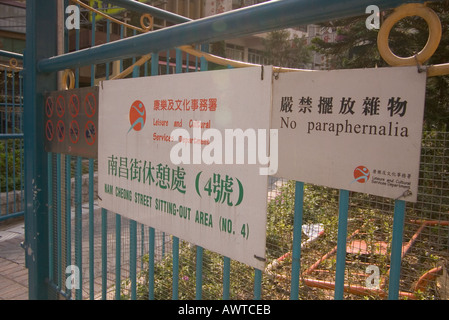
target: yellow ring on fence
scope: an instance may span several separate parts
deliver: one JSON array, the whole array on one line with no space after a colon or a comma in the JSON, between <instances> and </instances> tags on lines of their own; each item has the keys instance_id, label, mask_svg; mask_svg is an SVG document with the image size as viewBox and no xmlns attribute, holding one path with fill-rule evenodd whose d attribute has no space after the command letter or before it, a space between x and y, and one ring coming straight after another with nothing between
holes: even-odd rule
<instances>
[{"instance_id":1,"label":"yellow ring on fence","mask_svg":"<svg viewBox=\"0 0 449 320\"><path fill-rule=\"evenodd\" d=\"M437 14L431 9L422 4L411 3L402 5L395 10L384 22L378 34L378 48L382 57L389 65L394 66L416 65L417 61L421 64L427 60L433 55L437 48L441 39L442 31L440 20ZM388 39L392 27L400 20L409 16L418 16L422 18L427 22L429 29L429 36L425 47L418 53L414 56L404 58L396 55L392 52L389 46Z\"/></svg>"},{"instance_id":2,"label":"yellow ring on fence","mask_svg":"<svg viewBox=\"0 0 449 320\"><path fill-rule=\"evenodd\" d=\"M141 15L140 22L141 26L145 31L149 31L153 27L154 23L154 21L153 17L149 14L148 13L146 14ZM145 22L145 18L147 18L149 22L149 25L146 25Z\"/></svg>"},{"instance_id":3,"label":"yellow ring on fence","mask_svg":"<svg viewBox=\"0 0 449 320\"><path fill-rule=\"evenodd\" d=\"M62 82L62 86L63 90L73 89L75 86L75 77L73 71L69 69L65 69L67 70L64 70L61 82ZM67 80L69 77L69 84L67 84Z\"/></svg>"},{"instance_id":4,"label":"yellow ring on fence","mask_svg":"<svg viewBox=\"0 0 449 320\"><path fill-rule=\"evenodd\" d=\"M18 62L16 58L11 58L9 62L11 67L15 69L17 68L18 64Z\"/></svg>"}]
</instances>

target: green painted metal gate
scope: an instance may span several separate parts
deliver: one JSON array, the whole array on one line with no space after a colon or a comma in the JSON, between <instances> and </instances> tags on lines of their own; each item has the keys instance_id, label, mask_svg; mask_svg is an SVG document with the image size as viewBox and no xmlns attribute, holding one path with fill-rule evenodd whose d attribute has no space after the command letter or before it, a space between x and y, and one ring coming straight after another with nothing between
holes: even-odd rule
<instances>
[{"instance_id":1,"label":"green painted metal gate","mask_svg":"<svg viewBox=\"0 0 449 320\"><path fill-rule=\"evenodd\" d=\"M363 14L370 2L357 0L340 3L331 0L309 1L274 1L241 10L194 21L131 0L116 0L108 2L141 14L147 13L174 23L171 27L155 31L142 33L107 20L96 22L95 13L89 12L83 16L90 24L90 30L66 30L64 10L69 5L68 1L27 1L27 45L25 57L25 107L24 121L25 143L25 203L26 237L25 249L29 264L29 290L31 299L65 298L70 299L273 299L281 298L307 299L305 283L314 288L322 287L333 290L335 299L342 299L351 288L345 282L345 270L347 266L347 243L357 232L352 229L353 213L364 200L352 195L346 190L320 190L300 182L286 182L271 179L270 200L279 202L284 194L289 217L283 217L270 212L273 225L285 224L287 237L275 232L268 241L268 245L277 243L271 257L278 257L263 270L253 269L167 234L122 217L119 212L109 212L96 206L96 159L44 152L44 94L62 88L61 79L70 79L67 74L57 73L70 68L75 73L71 83L74 87L95 86L98 78L111 79L131 66L129 77L157 76L162 74L204 71L208 69L207 56L195 55L182 49L184 44L213 42L243 35ZM315 281L304 282L303 240L304 223L309 195L320 191L335 206L336 246L325 258L335 254L334 263L335 278L331 282ZM414 297L400 288L402 252L406 205L403 200L383 201L379 210L388 212L389 244L388 281L379 292L368 292L375 297L397 299L401 296ZM402 1L386 0L377 2L384 9L397 7ZM111 39L111 28L119 29L119 39ZM207 51L207 45L196 46L196 51ZM282 274L275 270L281 263L285 268ZM319 264L326 259L317 259Z\"/></svg>"},{"instance_id":2,"label":"green painted metal gate","mask_svg":"<svg viewBox=\"0 0 449 320\"><path fill-rule=\"evenodd\" d=\"M2 173L0 183L0 221L4 221L13 218L23 216L24 210L24 196L23 192L24 186L23 147L23 97L22 64L23 56L20 54L0 50L0 116L0 153L1 157L0 170Z\"/></svg>"}]
</instances>

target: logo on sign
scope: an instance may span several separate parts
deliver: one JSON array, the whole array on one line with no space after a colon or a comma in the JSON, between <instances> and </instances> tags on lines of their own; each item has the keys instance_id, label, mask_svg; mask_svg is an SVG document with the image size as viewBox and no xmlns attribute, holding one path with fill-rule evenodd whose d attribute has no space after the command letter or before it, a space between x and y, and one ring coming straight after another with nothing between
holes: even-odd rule
<instances>
[{"instance_id":1,"label":"logo on sign","mask_svg":"<svg viewBox=\"0 0 449 320\"><path fill-rule=\"evenodd\" d=\"M131 126L128 132L128 133L133 129L136 131L140 131L143 127L145 125L146 119L146 111L144 106L142 102L138 100L135 100L131 106L129 114L129 119Z\"/></svg>"},{"instance_id":2,"label":"logo on sign","mask_svg":"<svg viewBox=\"0 0 449 320\"><path fill-rule=\"evenodd\" d=\"M364 166L359 166L355 168L353 175L354 175L354 179L352 182L358 181L356 182L360 183L365 183L369 180L370 174L370 173L369 169Z\"/></svg>"}]
</instances>

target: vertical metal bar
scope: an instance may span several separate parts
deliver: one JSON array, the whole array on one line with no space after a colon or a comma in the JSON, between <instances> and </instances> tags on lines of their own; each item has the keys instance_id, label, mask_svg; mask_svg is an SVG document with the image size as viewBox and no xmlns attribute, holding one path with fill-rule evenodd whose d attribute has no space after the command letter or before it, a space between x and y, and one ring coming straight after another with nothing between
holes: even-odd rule
<instances>
[{"instance_id":1,"label":"vertical metal bar","mask_svg":"<svg viewBox=\"0 0 449 320\"><path fill-rule=\"evenodd\" d=\"M16 141L14 138L12 141L12 150L13 156L12 154L13 164L12 162L13 168L12 172L13 174L13 191L14 189L13 196L14 200L13 201L13 213L17 212L16 207L16 181L15 172L16 172L15 168L16 158L15 153L16 145ZM12 71L12 103L11 107L12 125L11 132L15 134L15 73L16 72Z\"/></svg>"},{"instance_id":2,"label":"vertical metal bar","mask_svg":"<svg viewBox=\"0 0 449 320\"><path fill-rule=\"evenodd\" d=\"M130 270L131 292L131 300L135 300L136 298L136 273L137 251L137 222L134 220L130 220Z\"/></svg>"},{"instance_id":3,"label":"vertical metal bar","mask_svg":"<svg viewBox=\"0 0 449 320\"><path fill-rule=\"evenodd\" d=\"M121 216L118 214L115 215L116 220L115 227L116 240L115 247L116 250L115 255L115 265L116 269L115 280L115 298L116 300L120 300L121 294Z\"/></svg>"},{"instance_id":4,"label":"vertical metal bar","mask_svg":"<svg viewBox=\"0 0 449 320\"><path fill-rule=\"evenodd\" d=\"M49 196L52 200L52 206L53 208L52 213L53 215L51 219L53 223L49 227L49 232L51 235L53 242L52 246L53 266L53 275L52 273L53 280L53 284L58 284L58 263L59 259L58 254L57 229L57 209L58 205L57 188L57 165L56 167L57 159L57 155L53 152L52 155L51 162L52 164L50 168L51 170L52 187L51 191L52 193L51 197Z\"/></svg>"},{"instance_id":5,"label":"vertical metal bar","mask_svg":"<svg viewBox=\"0 0 449 320\"><path fill-rule=\"evenodd\" d=\"M66 187L67 183L66 182L67 175L66 174L66 155L62 154L60 156L60 167L58 173L60 184L60 189L58 189L58 194L61 194L60 199L61 203L60 208L60 214L58 226L60 236L59 237L60 241L59 247L60 255L58 269L62 270L61 290L69 294L69 287L66 286L64 281L66 272L67 264L67 228L66 224L67 220L67 215L66 211L67 207L66 200L66 194L67 196Z\"/></svg>"},{"instance_id":6,"label":"vertical metal bar","mask_svg":"<svg viewBox=\"0 0 449 320\"><path fill-rule=\"evenodd\" d=\"M140 224L141 228L140 229L141 236L140 243L141 241L140 259L140 269L143 270L144 266L144 258L143 260L145 249L145 236L144 225L142 224Z\"/></svg>"},{"instance_id":7,"label":"vertical metal bar","mask_svg":"<svg viewBox=\"0 0 449 320\"><path fill-rule=\"evenodd\" d=\"M202 275L203 255L203 248L197 245L196 250L196 297L197 301L202 299Z\"/></svg>"},{"instance_id":8,"label":"vertical metal bar","mask_svg":"<svg viewBox=\"0 0 449 320\"><path fill-rule=\"evenodd\" d=\"M89 159L89 202L89 299L92 300L94 299L94 256L95 258L94 251L94 183L94 159Z\"/></svg>"},{"instance_id":9,"label":"vertical metal bar","mask_svg":"<svg viewBox=\"0 0 449 320\"><path fill-rule=\"evenodd\" d=\"M9 191L8 180L8 140L6 139L4 143L4 148L5 158L4 162L5 168L5 192L4 190L6 197L5 206L6 208L5 215L9 215L8 195ZM7 112L8 106L8 71L5 67L4 72L4 92L5 100L4 104L5 108L4 116L5 114L4 121L4 128L3 132L6 133L8 132L8 116Z\"/></svg>"},{"instance_id":10,"label":"vertical metal bar","mask_svg":"<svg viewBox=\"0 0 449 320\"><path fill-rule=\"evenodd\" d=\"M78 300L82 300L83 286L82 276L83 272L82 255L83 255L82 248L82 244L83 240L82 235L82 158L78 156L76 158L75 183L75 264L78 268L79 272L79 287L75 291L75 298ZM75 51L80 51L80 30L76 28L75 33ZM80 72L79 68L75 68L75 87L79 88L79 80ZM77 5L79 10L79 5Z\"/></svg>"},{"instance_id":11,"label":"vertical metal bar","mask_svg":"<svg viewBox=\"0 0 449 320\"><path fill-rule=\"evenodd\" d=\"M177 300L179 296L179 238L173 236L172 252L173 258L173 265L172 286L172 298L173 300Z\"/></svg>"},{"instance_id":12,"label":"vertical metal bar","mask_svg":"<svg viewBox=\"0 0 449 320\"><path fill-rule=\"evenodd\" d=\"M155 246L155 228L149 228L149 271L148 269L149 274L148 279L149 277L149 294L148 299L153 300L155 299L154 292L154 284L155 278L154 278ZM151 56L151 76L157 76L159 72L159 55L152 53Z\"/></svg>"},{"instance_id":13,"label":"vertical metal bar","mask_svg":"<svg viewBox=\"0 0 449 320\"><path fill-rule=\"evenodd\" d=\"M170 50L166 50L166 74L169 74L170 72L170 65L169 67L170 61Z\"/></svg>"},{"instance_id":14,"label":"vertical metal bar","mask_svg":"<svg viewBox=\"0 0 449 320\"><path fill-rule=\"evenodd\" d=\"M95 242L94 231L94 225L95 221L94 216L94 159L89 159L89 220L89 297L92 301L94 299L95 285L94 277L95 277L94 269L95 249L94 240ZM91 47L95 46L95 35L96 21L95 17L96 13L92 11L91 40ZM90 85L93 86L95 85L95 65L90 65L90 74Z\"/></svg>"},{"instance_id":15,"label":"vertical metal bar","mask_svg":"<svg viewBox=\"0 0 449 320\"><path fill-rule=\"evenodd\" d=\"M107 19L106 26L106 43L109 43L110 41L110 29L111 23L109 19ZM109 78L110 72L110 62L107 62L106 65L106 80L110 79Z\"/></svg>"},{"instance_id":16,"label":"vertical metal bar","mask_svg":"<svg viewBox=\"0 0 449 320\"><path fill-rule=\"evenodd\" d=\"M69 51L69 40L68 42L69 36L69 32L68 28L64 28L63 26L64 32L63 30L64 34L63 36L66 41L64 41L64 49L63 47L64 53L68 53ZM69 5L69 1L71 0L63 0L63 6L64 10ZM63 17L65 17L65 14L63 14ZM62 22L63 24L64 26L64 22Z\"/></svg>"},{"instance_id":17,"label":"vertical metal bar","mask_svg":"<svg viewBox=\"0 0 449 320\"><path fill-rule=\"evenodd\" d=\"M173 289L172 296L173 300L177 300L179 296L179 238L173 236L173 282L172 287L173 285L172 291ZM175 53L176 55L176 73L182 73L182 52L178 49L177 48Z\"/></svg>"},{"instance_id":18,"label":"vertical metal bar","mask_svg":"<svg viewBox=\"0 0 449 320\"><path fill-rule=\"evenodd\" d=\"M4 68L4 80L3 78L4 84L3 86L5 99L4 103L5 109L7 109L8 105L7 98L8 86L7 88L8 80L8 72L7 68ZM3 124L3 128L0 128L0 131L3 133L7 133L7 121L6 110L5 111L5 116Z\"/></svg>"},{"instance_id":19,"label":"vertical metal bar","mask_svg":"<svg viewBox=\"0 0 449 320\"><path fill-rule=\"evenodd\" d=\"M2 205L1 196L0 199L0 216L2 215L2 211L1 209ZM0 192L3 192L2 187L0 184ZM6 154L6 140L4 146L5 147L5 151L4 151ZM8 213L6 210L5 215L9 214ZM0 122L0 127L1 125L1 120Z\"/></svg>"},{"instance_id":20,"label":"vertical metal bar","mask_svg":"<svg viewBox=\"0 0 449 320\"><path fill-rule=\"evenodd\" d=\"M165 256L166 239L166 235L165 232L162 232L162 244L161 255L163 259Z\"/></svg>"},{"instance_id":21,"label":"vertical metal bar","mask_svg":"<svg viewBox=\"0 0 449 320\"><path fill-rule=\"evenodd\" d=\"M122 24L120 27L120 39L123 39L125 36L125 28ZM120 59L119 65L120 73L123 71L123 59Z\"/></svg>"},{"instance_id":22,"label":"vertical metal bar","mask_svg":"<svg viewBox=\"0 0 449 320\"><path fill-rule=\"evenodd\" d=\"M48 170L47 168L48 176L47 175L48 182L48 226L52 226L53 224L54 213L53 200L53 191L52 168L52 153L47 154L48 161L47 159ZM49 260L48 259L49 275L49 282L54 282L54 257L53 253L54 247L54 234L51 229L48 236Z\"/></svg>"},{"instance_id":23,"label":"vertical metal bar","mask_svg":"<svg viewBox=\"0 0 449 320\"><path fill-rule=\"evenodd\" d=\"M202 297L202 279L203 269L202 271L203 265L203 248L197 245L196 250L196 299L201 301ZM204 69L207 69L207 60L203 58L201 62ZM187 54L186 59L186 72L188 72L189 64L189 57ZM181 65L182 63L182 58L181 60Z\"/></svg>"},{"instance_id":24,"label":"vertical metal bar","mask_svg":"<svg viewBox=\"0 0 449 320\"><path fill-rule=\"evenodd\" d=\"M401 200L395 200L394 215L393 230L391 250L391 256L389 282L389 289L388 296L389 300L397 300L399 297L399 289L400 277L402 254L402 250L403 234L405 214L405 201Z\"/></svg>"},{"instance_id":25,"label":"vertical metal bar","mask_svg":"<svg viewBox=\"0 0 449 320\"><path fill-rule=\"evenodd\" d=\"M75 295L77 300L82 300L82 289L83 285L82 278L82 219L82 161L81 157L77 157L76 169L75 188L75 254L76 266L80 269L79 276L79 288L76 289L76 293Z\"/></svg>"},{"instance_id":26,"label":"vertical metal bar","mask_svg":"<svg viewBox=\"0 0 449 320\"><path fill-rule=\"evenodd\" d=\"M80 49L80 31L79 29L75 29L75 51L79 51ZM75 68L75 83L77 86L78 88L79 80L79 76L80 72L79 68ZM78 10L80 10L80 6L81 5L77 4Z\"/></svg>"},{"instance_id":27,"label":"vertical metal bar","mask_svg":"<svg viewBox=\"0 0 449 320\"><path fill-rule=\"evenodd\" d=\"M61 239L62 241L60 245L62 247L60 259L58 264L60 264L64 273L64 279L67 274L67 266L71 266L71 202L71 156L62 154L61 153L60 158L61 163L60 168L55 175L60 175L61 187L57 189L58 194L61 193L61 208L60 227ZM66 46L68 43L68 34L63 26L64 24L64 10L67 5L67 0L65 0L58 3L58 22L56 27L58 28L57 37L57 48L58 54L67 53ZM72 299L72 290L71 286L67 286L64 280L62 280L61 292L65 292L67 298ZM58 83L58 90L62 89L61 83Z\"/></svg>"},{"instance_id":28,"label":"vertical metal bar","mask_svg":"<svg viewBox=\"0 0 449 320\"><path fill-rule=\"evenodd\" d=\"M230 258L226 257L223 257L223 300L229 300L230 298Z\"/></svg>"},{"instance_id":29,"label":"vertical metal bar","mask_svg":"<svg viewBox=\"0 0 449 320\"><path fill-rule=\"evenodd\" d=\"M67 298L72 298L71 286L66 286L64 280L66 273L66 269L71 263L71 242L70 233L71 221L70 192L70 156L62 154L57 154L57 169L55 173L57 181L56 195L57 199L57 244L58 252L57 269L59 274L57 284L60 291L65 293ZM59 55L66 52L64 44L68 42L64 40L65 33L63 30L64 18L63 7L64 9L66 0L57 5L58 15L58 21L56 27L58 29L57 38L57 50ZM58 83L58 89L62 89Z\"/></svg>"},{"instance_id":30,"label":"vertical metal bar","mask_svg":"<svg viewBox=\"0 0 449 320\"><path fill-rule=\"evenodd\" d=\"M66 191L66 215L65 219L66 219L65 223L66 231L66 265L68 266L72 264L72 247L71 240L72 242L71 229L71 200L72 202L71 195L71 155L66 155L66 161L65 165L66 167L65 171L66 177L65 181L66 185L65 189ZM70 290L67 290L68 296L71 296Z\"/></svg>"},{"instance_id":31,"label":"vertical metal bar","mask_svg":"<svg viewBox=\"0 0 449 320\"><path fill-rule=\"evenodd\" d=\"M108 251L107 245L108 215L108 210L101 208L101 231L102 237L101 235L102 258L102 299L105 300L107 299L107 275L108 269L107 271ZM111 21L107 20L106 25L106 43L110 42L110 22ZM106 80L110 79L109 78L109 61L106 65Z\"/></svg>"},{"instance_id":32,"label":"vertical metal bar","mask_svg":"<svg viewBox=\"0 0 449 320\"><path fill-rule=\"evenodd\" d=\"M95 12L91 12L92 16L91 15L92 20L91 41L91 46L94 47L95 45L95 37L96 31L95 33L96 25L96 14ZM90 85L93 86L95 85L95 64L93 64L90 66L91 76L91 81Z\"/></svg>"},{"instance_id":33,"label":"vertical metal bar","mask_svg":"<svg viewBox=\"0 0 449 320\"><path fill-rule=\"evenodd\" d=\"M135 300L137 296L136 272L137 266L137 223L135 220L131 220L130 223L130 270L131 292L131 300ZM132 75L134 79L135 78L139 77L140 71L140 67L134 66ZM133 63L135 62L135 58L133 58ZM134 30L134 36L136 33Z\"/></svg>"},{"instance_id":34,"label":"vertical metal bar","mask_svg":"<svg viewBox=\"0 0 449 320\"><path fill-rule=\"evenodd\" d=\"M61 167L61 154L56 154L56 189L57 191L56 196L57 200L56 215L56 236L57 244L56 242L57 250L57 261L56 259L57 267L57 276L56 285L60 288L62 288L62 272L61 268L62 264L62 256L61 227L61 186L61 173L60 175Z\"/></svg>"},{"instance_id":35,"label":"vertical metal bar","mask_svg":"<svg viewBox=\"0 0 449 320\"><path fill-rule=\"evenodd\" d=\"M227 257L223 257L223 300L229 300L230 298L230 267L231 259ZM208 66L205 64L205 60L206 61L204 57L201 57L200 62L200 70L203 71L207 70ZM204 45L202 45L201 50L207 52L207 47ZM228 66L229 69L232 69L232 66ZM194 66L197 70L198 66L198 65Z\"/></svg>"},{"instance_id":36,"label":"vertical metal bar","mask_svg":"<svg viewBox=\"0 0 449 320\"><path fill-rule=\"evenodd\" d=\"M304 183L297 181L295 185L294 219L293 234L292 260L291 283L290 300L297 300L299 297L299 290L300 268L301 249L302 235L303 206L304 194Z\"/></svg>"},{"instance_id":37,"label":"vertical metal bar","mask_svg":"<svg viewBox=\"0 0 449 320\"><path fill-rule=\"evenodd\" d=\"M154 294L154 272L155 240L155 229L153 228L149 228L149 265L148 270L149 274L148 278L149 294L148 298L149 300L153 300L155 299Z\"/></svg>"},{"instance_id":38,"label":"vertical metal bar","mask_svg":"<svg viewBox=\"0 0 449 320\"><path fill-rule=\"evenodd\" d=\"M177 74L182 73L182 51L178 49L175 50L176 56L176 69L175 71Z\"/></svg>"},{"instance_id":39,"label":"vertical metal bar","mask_svg":"<svg viewBox=\"0 0 449 320\"><path fill-rule=\"evenodd\" d=\"M25 250L27 257L29 274L28 279L29 298L33 300L40 299L47 299L49 295L47 280L49 276L48 260L49 256L48 233L48 184L48 157L43 147L44 125L44 108L42 98L44 92L56 90L56 74L42 74L37 72L36 63L40 59L57 55L57 34L55 26L57 21L56 0L46 1L28 0L26 7L26 53L24 61L26 72L24 91L25 95L24 116L24 148L25 152L24 161L25 183Z\"/></svg>"},{"instance_id":40,"label":"vertical metal bar","mask_svg":"<svg viewBox=\"0 0 449 320\"><path fill-rule=\"evenodd\" d=\"M3 125L3 132L6 133L8 132L8 97L8 69L4 68L5 72L3 74L3 89L5 93L5 117Z\"/></svg>"},{"instance_id":41,"label":"vertical metal bar","mask_svg":"<svg viewBox=\"0 0 449 320\"><path fill-rule=\"evenodd\" d=\"M102 248L101 252L102 258L101 257L102 275L102 299L106 301L107 287L107 210L102 208L101 211L101 248Z\"/></svg>"},{"instance_id":42,"label":"vertical metal bar","mask_svg":"<svg viewBox=\"0 0 449 320\"><path fill-rule=\"evenodd\" d=\"M20 182L21 198L21 202L20 207L22 211L24 208L24 166L24 159L23 161L24 153L24 142L22 137L21 141L20 156ZM22 99L23 93L23 83L22 70L19 74L19 103L21 108L20 111L19 132L23 133L23 97Z\"/></svg>"},{"instance_id":43,"label":"vertical metal bar","mask_svg":"<svg viewBox=\"0 0 449 320\"><path fill-rule=\"evenodd\" d=\"M349 191L345 190L340 190L339 209L338 235L337 242L337 250L336 273L334 300L342 300L344 292L345 265L346 259L346 252L347 230L348 211L349 201Z\"/></svg>"},{"instance_id":44,"label":"vertical metal bar","mask_svg":"<svg viewBox=\"0 0 449 320\"><path fill-rule=\"evenodd\" d=\"M261 300L262 278L262 271L258 269L255 269L254 282L254 299L257 300Z\"/></svg>"}]
</instances>

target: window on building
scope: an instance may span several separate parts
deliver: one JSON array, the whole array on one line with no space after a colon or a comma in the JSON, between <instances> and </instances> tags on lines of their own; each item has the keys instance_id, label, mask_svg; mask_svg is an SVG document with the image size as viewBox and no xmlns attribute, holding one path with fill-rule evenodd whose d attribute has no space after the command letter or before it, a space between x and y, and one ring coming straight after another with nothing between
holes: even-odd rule
<instances>
[{"instance_id":1,"label":"window on building","mask_svg":"<svg viewBox=\"0 0 449 320\"><path fill-rule=\"evenodd\" d=\"M4 37L0 37L0 50L3 50L12 52L23 53L25 48L25 40Z\"/></svg>"},{"instance_id":2,"label":"window on building","mask_svg":"<svg viewBox=\"0 0 449 320\"><path fill-rule=\"evenodd\" d=\"M258 50L249 48L251 49L248 49L248 61L249 63L258 64L265 65L263 64L268 64L267 59L265 59L263 51Z\"/></svg>"},{"instance_id":3,"label":"window on building","mask_svg":"<svg viewBox=\"0 0 449 320\"><path fill-rule=\"evenodd\" d=\"M230 44L226 44L226 51L225 49L226 58L234 60L243 61L244 61L244 48L241 46Z\"/></svg>"}]
</instances>

